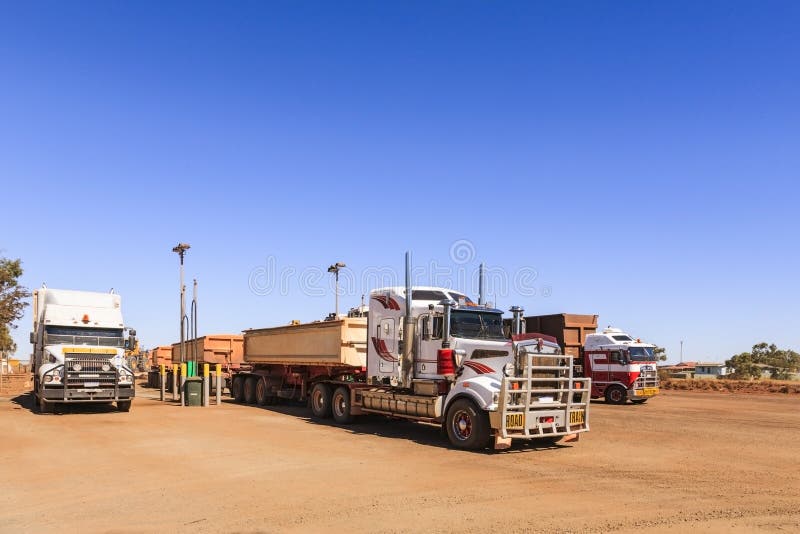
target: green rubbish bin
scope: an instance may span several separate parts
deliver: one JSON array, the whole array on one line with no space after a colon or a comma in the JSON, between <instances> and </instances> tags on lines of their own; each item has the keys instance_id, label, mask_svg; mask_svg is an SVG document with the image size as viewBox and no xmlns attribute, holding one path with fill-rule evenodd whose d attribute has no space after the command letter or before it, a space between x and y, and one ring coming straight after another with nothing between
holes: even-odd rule
<instances>
[{"instance_id":1,"label":"green rubbish bin","mask_svg":"<svg viewBox=\"0 0 800 534\"><path fill-rule=\"evenodd\" d=\"M184 384L184 406L202 406L203 386L203 382L201 377L187 377Z\"/></svg>"}]
</instances>

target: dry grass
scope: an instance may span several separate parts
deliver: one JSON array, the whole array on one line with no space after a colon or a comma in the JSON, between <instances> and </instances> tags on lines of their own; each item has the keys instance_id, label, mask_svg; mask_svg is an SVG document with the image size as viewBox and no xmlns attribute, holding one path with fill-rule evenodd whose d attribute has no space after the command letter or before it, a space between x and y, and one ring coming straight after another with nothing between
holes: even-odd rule
<instances>
[{"instance_id":1,"label":"dry grass","mask_svg":"<svg viewBox=\"0 0 800 534\"><path fill-rule=\"evenodd\" d=\"M800 381L756 380L710 379L668 379L663 381L661 385L663 389L674 390L715 391L721 392L786 394L793 395L800 394Z\"/></svg>"}]
</instances>

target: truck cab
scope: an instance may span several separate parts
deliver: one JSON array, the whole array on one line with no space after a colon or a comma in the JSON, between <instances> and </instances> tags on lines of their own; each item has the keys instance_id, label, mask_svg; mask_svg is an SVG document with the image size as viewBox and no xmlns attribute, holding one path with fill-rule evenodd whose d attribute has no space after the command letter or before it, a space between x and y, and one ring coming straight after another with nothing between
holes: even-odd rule
<instances>
[{"instance_id":1,"label":"truck cab","mask_svg":"<svg viewBox=\"0 0 800 534\"><path fill-rule=\"evenodd\" d=\"M584 347L584 363L587 375L592 377L592 398L604 397L609 404L624 404L628 399L636 404L643 403L659 393L659 380L657 370L657 358L654 353L655 345L644 343L619 329L610 327L599 333L587 335Z\"/></svg>"},{"instance_id":2,"label":"truck cab","mask_svg":"<svg viewBox=\"0 0 800 534\"><path fill-rule=\"evenodd\" d=\"M34 384L35 408L43 412L51 411L58 403L115 402L120 411L129 411L134 394L134 375L125 357L125 349L136 346L135 331L128 329L127 339L121 311L121 298L117 294L42 288L33 292L33 330L30 335L33 348L32 372Z\"/></svg>"}]
</instances>

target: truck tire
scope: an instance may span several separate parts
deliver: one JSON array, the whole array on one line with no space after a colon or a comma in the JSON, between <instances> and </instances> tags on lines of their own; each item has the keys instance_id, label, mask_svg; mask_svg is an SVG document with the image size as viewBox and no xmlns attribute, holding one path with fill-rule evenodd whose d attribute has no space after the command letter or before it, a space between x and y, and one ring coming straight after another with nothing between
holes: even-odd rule
<instances>
[{"instance_id":1,"label":"truck tire","mask_svg":"<svg viewBox=\"0 0 800 534\"><path fill-rule=\"evenodd\" d=\"M268 394L266 381L262 378L258 379L255 390L256 399L256 403L261 406L264 406L270 403L270 399Z\"/></svg>"},{"instance_id":2,"label":"truck tire","mask_svg":"<svg viewBox=\"0 0 800 534\"><path fill-rule=\"evenodd\" d=\"M488 444L490 436L490 431L488 414L484 411L479 409L470 399L461 398L454 401L448 410L445 420L446 431L450 442L454 447L462 449L478 449L485 448Z\"/></svg>"},{"instance_id":3,"label":"truck tire","mask_svg":"<svg viewBox=\"0 0 800 534\"><path fill-rule=\"evenodd\" d=\"M322 383L318 383L313 386L309 399L309 402L312 413L315 418L322 419L330 418L332 413L331 406L332 395L331 394L331 388L326 384Z\"/></svg>"},{"instance_id":4,"label":"truck tire","mask_svg":"<svg viewBox=\"0 0 800 534\"><path fill-rule=\"evenodd\" d=\"M38 395L38 413L52 413L54 410L54 405L46 401L42 395Z\"/></svg>"},{"instance_id":5,"label":"truck tire","mask_svg":"<svg viewBox=\"0 0 800 534\"><path fill-rule=\"evenodd\" d=\"M333 418L338 424L351 424L355 417L351 414L351 397L349 388L340 385L334 392L332 396L330 406Z\"/></svg>"},{"instance_id":6,"label":"truck tire","mask_svg":"<svg viewBox=\"0 0 800 534\"><path fill-rule=\"evenodd\" d=\"M248 377L244 383L244 401L248 404L254 404L256 401L256 389L257 383L259 379L256 377Z\"/></svg>"},{"instance_id":7,"label":"truck tire","mask_svg":"<svg viewBox=\"0 0 800 534\"><path fill-rule=\"evenodd\" d=\"M605 397L606 403L610 404L619 405L625 404L627 400L627 392L625 388L619 385L612 385L607 387L605 391Z\"/></svg>"},{"instance_id":8,"label":"truck tire","mask_svg":"<svg viewBox=\"0 0 800 534\"><path fill-rule=\"evenodd\" d=\"M131 408L132 402L131 400L127 400L125 401L117 401L117 407L118 411L123 412L129 412Z\"/></svg>"},{"instance_id":9,"label":"truck tire","mask_svg":"<svg viewBox=\"0 0 800 534\"><path fill-rule=\"evenodd\" d=\"M244 383L245 377L237 376L232 379L231 394L235 402L240 403L244 401Z\"/></svg>"}]
</instances>

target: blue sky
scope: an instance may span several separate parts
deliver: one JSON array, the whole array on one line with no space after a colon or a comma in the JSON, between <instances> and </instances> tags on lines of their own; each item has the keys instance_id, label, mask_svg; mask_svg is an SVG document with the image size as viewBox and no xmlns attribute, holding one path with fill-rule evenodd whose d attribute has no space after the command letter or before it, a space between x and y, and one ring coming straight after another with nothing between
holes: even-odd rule
<instances>
[{"instance_id":1,"label":"blue sky","mask_svg":"<svg viewBox=\"0 0 800 534\"><path fill-rule=\"evenodd\" d=\"M0 9L0 168L5 223L0 232L0 255L24 260L24 285L120 292L126 317L147 347L178 340L178 260L170 249L180 240L193 245L186 258L187 286L199 279L199 332L217 333L323 318L334 306L327 265L340 260L349 266L341 308L357 305L374 273L402 272L404 250L412 250L422 283L471 281L481 260L492 270L493 301L504 308L521 303L529 314L568 312L599 314L601 326L612 324L665 347L674 362L684 339L684 360L722 360L763 340L798 350L797 207L800 154L800 40L800 6L794 2L736 2L712 2L56 2L4 3ZM22 356L28 353L29 314L14 333Z\"/></svg>"}]
</instances>

